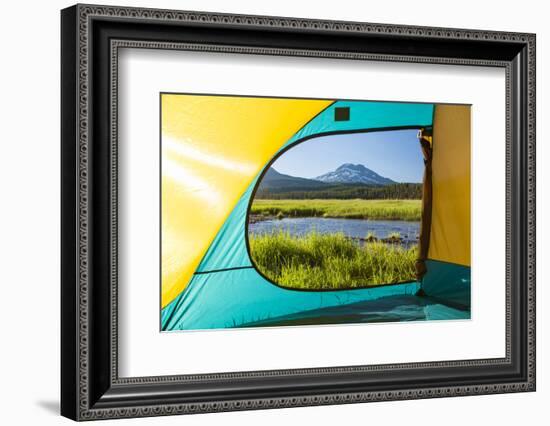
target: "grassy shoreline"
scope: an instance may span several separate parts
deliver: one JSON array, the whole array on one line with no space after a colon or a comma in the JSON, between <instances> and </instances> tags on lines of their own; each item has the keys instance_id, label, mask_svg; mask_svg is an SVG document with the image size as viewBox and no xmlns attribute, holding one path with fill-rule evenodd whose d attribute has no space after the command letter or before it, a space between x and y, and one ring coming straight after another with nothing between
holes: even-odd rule
<instances>
[{"instance_id":1,"label":"grassy shoreline","mask_svg":"<svg viewBox=\"0 0 550 426\"><path fill-rule=\"evenodd\" d=\"M332 199L286 200L254 199L250 213L256 216L276 217L280 218L287 217L320 217L354 219L391 220L419 221L421 214L421 200L372 200L354 199L350 200Z\"/></svg>"},{"instance_id":2,"label":"grassy shoreline","mask_svg":"<svg viewBox=\"0 0 550 426\"><path fill-rule=\"evenodd\" d=\"M399 245L385 244L381 242L372 242L361 245L356 244L342 233L330 234L309 233L305 236L294 236L287 232L282 231L269 234L249 236L250 250L253 260L260 271L273 281L284 287L302 289L338 289L380 285L415 280L415 262L417 258L417 246L406 248Z\"/></svg>"}]
</instances>

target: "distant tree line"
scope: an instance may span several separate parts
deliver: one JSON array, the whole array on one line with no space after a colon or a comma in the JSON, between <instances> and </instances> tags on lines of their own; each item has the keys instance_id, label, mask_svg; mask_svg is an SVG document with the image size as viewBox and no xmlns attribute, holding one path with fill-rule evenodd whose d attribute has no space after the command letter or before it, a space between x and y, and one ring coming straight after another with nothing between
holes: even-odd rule
<instances>
[{"instance_id":1,"label":"distant tree line","mask_svg":"<svg viewBox=\"0 0 550 426\"><path fill-rule=\"evenodd\" d=\"M327 188L292 189L278 188L265 188L259 187L254 198L263 199L362 199L422 199L422 183L398 183L381 186L355 185L347 184L337 185Z\"/></svg>"}]
</instances>

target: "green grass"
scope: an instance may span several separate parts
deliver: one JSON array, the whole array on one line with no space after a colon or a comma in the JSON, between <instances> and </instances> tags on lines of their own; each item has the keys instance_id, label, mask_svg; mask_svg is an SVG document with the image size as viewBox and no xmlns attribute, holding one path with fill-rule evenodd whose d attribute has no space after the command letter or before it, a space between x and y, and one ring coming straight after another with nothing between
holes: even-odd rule
<instances>
[{"instance_id":1,"label":"green grass","mask_svg":"<svg viewBox=\"0 0 550 426\"><path fill-rule=\"evenodd\" d=\"M365 243L363 247L348 238L342 233L330 234L309 233L305 236L293 236L286 232L280 232L261 235L250 235L249 239L251 255L258 269L271 280L284 287L303 289L334 289L373 286L415 280L415 262L417 258L417 247L405 248L399 245L393 245L376 242Z\"/></svg>"},{"instance_id":2,"label":"green grass","mask_svg":"<svg viewBox=\"0 0 550 426\"><path fill-rule=\"evenodd\" d=\"M366 200L360 199L346 200L322 199L304 200L274 200L254 199L251 209L251 214L260 216L293 217L323 217L357 219L388 220L398 220L419 221L421 214L421 200Z\"/></svg>"}]
</instances>

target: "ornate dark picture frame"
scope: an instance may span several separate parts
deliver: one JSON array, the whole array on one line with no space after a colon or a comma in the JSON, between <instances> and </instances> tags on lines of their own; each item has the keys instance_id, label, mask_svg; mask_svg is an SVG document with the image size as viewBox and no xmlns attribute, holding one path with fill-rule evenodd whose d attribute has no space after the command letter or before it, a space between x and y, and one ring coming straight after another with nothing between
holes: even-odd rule
<instances>
[{"instance_id":1,"label":"ornate dark picture frame","mask_svg":"<svg viewBox=\"0 0 550 426\"><path fill-rule=\"evenodd\" d=\"M297 19L83 5L76 5L61 12L62 84L61 188L62 192L62 264L61 305L62 337L61 414L72 419L83 420L254 409L528 391L535 391L535 35L528 34ZM505 68L506 77L506 356L502 358L422 363L376 365L177 376L122 378L118 376L117 333L117 51L122 47L228 52L439 64L474 65Z\"/></svg>"}]
</instances>

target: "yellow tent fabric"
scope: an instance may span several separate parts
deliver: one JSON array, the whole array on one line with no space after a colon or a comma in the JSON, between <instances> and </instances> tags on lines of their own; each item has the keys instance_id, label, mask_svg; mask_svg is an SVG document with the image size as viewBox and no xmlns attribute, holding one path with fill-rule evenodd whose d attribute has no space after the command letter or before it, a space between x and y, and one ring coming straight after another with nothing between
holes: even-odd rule
<instances>
[{"instance_id":1,"label":"yellow tent fabric","mask_svg":"<svg viewBox=\"0 0 550 426\"><path fill-rule=\"evenodd\" d=\"M161 219L162 280L161 303L164 308L186 287L211 242L240 197L260 170L286 141L308 121L333 102L328 100L295 99L162 94L161 99L161 150L162 172Z\"/></svg>"},{"instance_id":2,"label":"yellow tent fabric","mask_svg":"<svg viewBox=\"0 0 550 426\"><path fill-rule=\"evenodd\" d=\"M471 235L470 210L471 185L470 178L471 122L470 114L471 108L467 105L436 105L434 114L433 137L432 183L433 187L432 218L428 258L432 259L466 266L470 266L470 239Z\"/></svg>"}]
</instances>

